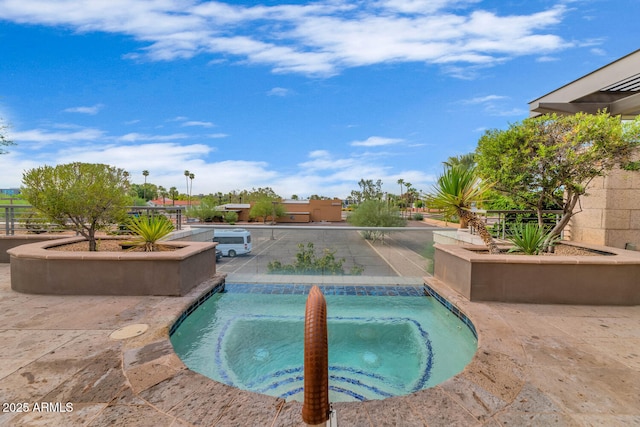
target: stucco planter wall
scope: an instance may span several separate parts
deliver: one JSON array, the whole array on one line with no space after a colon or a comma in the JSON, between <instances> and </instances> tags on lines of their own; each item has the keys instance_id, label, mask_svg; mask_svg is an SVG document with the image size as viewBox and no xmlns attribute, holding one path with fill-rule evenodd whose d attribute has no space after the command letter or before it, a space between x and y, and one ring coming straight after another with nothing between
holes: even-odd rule
<instances>
[{"instance_id":1,"label":"stucco planter wall","mask_svg":"<svg viewBox=\"0 0 640 427\"><path fill-rule=\"evenodd\" d=\"M592 245L566 243L568 244L611 253L613 255L581 256L532 256L507 254L493 255L477 253L478 246L435 245L435 257L434 276L458 292L471 301L490 301L549 304L622 305L640 305L640 253L614 248Z\"/></svg>"},{"instance_id":2,"label":"stucco planter wall","mask_svg":"<svg viewBox=\"0 0 640 427\"><path fill-rule=\"evenodd\" d=\"M21 245L39 242L50 241L67 237L70 235L48 234L22 234L20 235L0 236L0 263L10 263L10 257L7 252L8 250Z\"/></svg>"},{"instance_id":3,"label":"stucco planter wall","mask_svg":"<svg viewBox=\"0 0 640 427\"><path fill-rule=\"evenodd\" d=\"M11 282L12 289L19 292L43 294L108 295L155 295L176 296L185 295L189 290L213 276L216 270L215 255L215 242L164 242L168 245L178 247L176 251L144 252L77 252L46 250L50 247L84 240L80 236L19 246L7 251L10 256Z\"/></svg>"}]
</instances>

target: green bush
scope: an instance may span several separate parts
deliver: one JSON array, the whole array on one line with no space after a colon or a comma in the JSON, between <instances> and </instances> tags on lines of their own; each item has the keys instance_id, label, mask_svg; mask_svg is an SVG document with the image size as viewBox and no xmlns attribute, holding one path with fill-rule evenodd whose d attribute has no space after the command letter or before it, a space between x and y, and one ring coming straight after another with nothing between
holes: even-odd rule
<instances>
[{"instance_id":1,"label":"green bush","mask_svg":"<svg viewBox=\"0 0 640 427\"><path fill-rule=\"evenodd\" d=\"M224 212L217 209L217 206L214 200L210 198L204 198L199 205L193 206L188 209L187 214L189 217L196 218L202 222L213 222L217 220L221 221L223 218Z\"/></svg>"},{"instance_id":2,"label":"green bush","mask_svg":"<svg viewBox=\"0 0 640 427\"><path fill-rule=\"evenodd\" d=\"M334 257L336 251L324 248L322 257L318 258L315 252L314 244L311 241L306 244L302 243L298 244L299 251L296 255L296 261L292 264L283 264L279 261L272 261L267 264L268 273L300 274L316 274L339 275L345 275L343 265L346 259L342 258L338 260ZM362 273L363 268L359 266L353 266L350 271L350 275L358 275Z\"/></svg>"},{"instance_id":3,"label":"green bush","mask_svg":"<svg viewBox=\"0 0 640 427\"><path fill-rule=\"evenodd\" d=\"M367 227L401 227L406 225L406 220L400 216L397 209L389 207L387 203L382 201L371 199L363 202L348 216L347 221L354 226ZM366 230L361 233L365 239L375 241L385 236L383 231Z\"/></svg>"},{"instance_id":4,"label":"green bush","mask_svg":"<svg viewBox=\"0 0 640 427\"><path fill-rule=\"evenodd\" d=\"M238 215L236 212L232 211L229 211L224 213L224 221L232 225L236 223L238 219Z\"/></svg>"},{"instance_id":5,"label":"green bush","mask_svg":"<svg viewBox=\"0 0 640 427\"><path fill-rule=\"evenodd\" d=\"M528 255L537 255L545 249L544 245L550 233L548 229L539 227L538 223L516 223L511 228L511 234L508 239L514 246L508 252L522 252ZM550 241L551 246L560 239L557 237Z\"/></svg>"},{"instance_id":6,"label":"green bush","mask_svg":"<svg viewBox=\"0 0 640 427\"><path fill-rule=\"evenodd\" d=\"M415 213L413 216L413 220L418 221L422 221L424 218L423 214L419 213Z\"/></svg>"}]
</instances>

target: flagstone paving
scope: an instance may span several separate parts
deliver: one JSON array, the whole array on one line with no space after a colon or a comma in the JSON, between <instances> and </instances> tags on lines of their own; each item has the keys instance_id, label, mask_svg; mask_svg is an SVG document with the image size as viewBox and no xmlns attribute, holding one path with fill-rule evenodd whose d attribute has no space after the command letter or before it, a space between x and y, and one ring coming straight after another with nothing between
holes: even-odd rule
<instances>
[{"instance_id":1,"label":"flagstone paving","mask_svg":"<svg viewBox=\"0 0 640 427\"><path fill-rule=\"evenodd\" d=\"M51 296L19 294L10 289L10 264L0 264L0 425L23 426L192 426L302 426L301 404L236 389L208 379L187 369L175 354L168 339L168 328L189 303L225 277L216 276L184 297ZM479 348L473 360L463 372L440 385L408 396L358 403L335 403L339 426L550 426L640 426L640 307L611 307L474 303L463 300L445 286L430 277L429 284L465 312L475 324L479 334ZM148 330L139 336L117 340L109 337L115 330L133 324L149 324Z\"/></svg>"}]
</instances>

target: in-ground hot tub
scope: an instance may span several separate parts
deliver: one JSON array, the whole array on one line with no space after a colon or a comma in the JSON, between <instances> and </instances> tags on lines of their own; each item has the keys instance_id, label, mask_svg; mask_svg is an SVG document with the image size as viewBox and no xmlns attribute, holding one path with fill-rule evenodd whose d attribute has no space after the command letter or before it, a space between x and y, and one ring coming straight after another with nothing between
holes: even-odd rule
<instances>
[{"instance_id":1,"label":"in-ground hot tub","mask_svg":"<svg viewBox=\"0 0 640 427\"><path fill-rule=\"evenodd\" d=\"M437 384L457 374L469 363L477 348L477 338L470 322L459 313L455 315L435 298L427 298L422 287L321 286L327 302L329 345L329 384L331 401L361 401L408 394ZM227 284L225 292L214 294L189 315L184 317L172 328L171 340L177 353L189 368L213 379L239 388L302 402L303 390L303 343L305 302L310 286L298 285L255 285Z\"/></svg>"}]
</instances>

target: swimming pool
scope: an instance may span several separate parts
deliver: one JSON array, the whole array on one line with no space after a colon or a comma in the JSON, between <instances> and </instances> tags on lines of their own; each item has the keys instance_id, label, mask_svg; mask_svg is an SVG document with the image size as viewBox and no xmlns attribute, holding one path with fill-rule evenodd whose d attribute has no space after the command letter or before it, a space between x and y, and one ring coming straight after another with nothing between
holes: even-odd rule
<instances>
[{"instance_id":1,"label":"swimming pool","mask_svg":"<svg viewBox=\"0 0 640 427\"><path fill-rule=\"evenodd\" d=\"M460 372L470 361L477 347L477 339L468 319L466 323L437 299L424 297L424 289L418 287L320 286L327 302L329 346L329 384L331 401L361 401L407 394L436 385ZM261 285L227 284L224 292L214 293L187 316L183 317L171 332L171 340L176 352L190 369L216 380L239 388L298 401L303 399L303 344L305 304L310 285Z\"/></svg>"}]
</instances>

